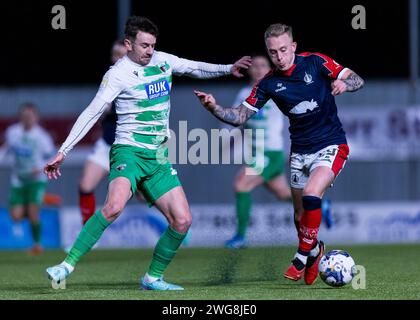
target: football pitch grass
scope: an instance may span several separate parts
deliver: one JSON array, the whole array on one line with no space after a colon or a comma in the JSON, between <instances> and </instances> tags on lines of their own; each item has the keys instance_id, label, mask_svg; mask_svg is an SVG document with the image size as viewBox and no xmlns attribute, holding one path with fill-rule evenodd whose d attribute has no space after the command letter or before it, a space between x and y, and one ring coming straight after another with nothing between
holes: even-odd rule
<instances>
[{"instance_id":1,"label":"football pitch grass","mask_svg":"<svg viewBox=\"0 0 420 320\"><path fill-rule=\"evenodd\" d=\"M59 263L65 258L65 253L59 250L47 251L42 256L28 257L24 251L0 251L0 299L52 300L63 299L184 300L232 300L262 299L266 300L305 299L356 299L360 300L379 299L420 299L420 244L409 244L405 245L356 245L352 246L328 245L327 249L346 249L353 257L357 265L363 265L366 270L366 289L354 290L351 285L340 288L329 287L319 279L311 286L305 285L303 281L294 282L284 278L282 274L286 269L294 252L294 247L255 247L234 251L222 248L181 248L174 260L165 273L166 280L184 286L185 291L160 292L139 290L139 277L143 275L148 266L152 253L152 249L103 250L97 249L86 255L78 265L75 271L67 280L65 290L53 289L45 274L46 267Z\"/></svg>"}]
</instances>

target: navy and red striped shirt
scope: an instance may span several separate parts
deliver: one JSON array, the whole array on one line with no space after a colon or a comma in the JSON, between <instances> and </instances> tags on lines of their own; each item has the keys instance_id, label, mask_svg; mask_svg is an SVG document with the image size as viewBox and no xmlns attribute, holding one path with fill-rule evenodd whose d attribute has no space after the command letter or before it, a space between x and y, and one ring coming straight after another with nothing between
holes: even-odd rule
<instances>
[{"instance_id":1,"label":"navy and red striped shirt","mask_svg":"<svg viewBox=\"0 0 420 320\"><path fill-rule=\"evenodd\" d=\"M242 104L256 112L263 107L269 99L273 100L284 115L288 116L290 123L289 129L291 142L291 152L306 154L314 153L329 145L342 144L347 143L344 130L337 114L337 109L334 97L331 93L331 81L340 78L347 69L337 63L332 59L320 53L304 53L296 55L294 63L290 69L284 72L273 68L253 89L250 95Z\"/></svg>"}]
</instances>

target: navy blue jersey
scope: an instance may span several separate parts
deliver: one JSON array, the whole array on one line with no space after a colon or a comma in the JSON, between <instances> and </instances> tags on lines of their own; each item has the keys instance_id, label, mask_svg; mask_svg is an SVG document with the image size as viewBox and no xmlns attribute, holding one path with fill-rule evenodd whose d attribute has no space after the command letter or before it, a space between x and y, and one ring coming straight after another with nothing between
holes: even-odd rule
<instances>
[{"instance_id":1,"label":"navy blue jersey","mask_svg":"<svg viewBox=\"0 0 420 320\"><path fill-rule=\"evenodd\" d=\"M108 145L112 145L114 143L115 137L116 128L117 116L114 103L112 103L111 110L107 112L102 121L102 136L105 141Z\"/></svg>"},{"instance_id":2,"label":"navy blue jersey","mask_svg":"<svg viewBox=\"0 0 420 320\"><path fill-rule=\"evenodd\" d=\"M275 68L268 73L253 89L250 95L242 104L256 112L263 107L269 99L273 100L279 108L289 119L290 124L289 128L291 143L291 152L306 154L314 153L327 146L347 143L342 125L337 115L337 109L334 97L331 93L331 81L340 77L346 69L327 56L317 53L296 54L293 66L288 70L283 72Z\"/></svg>"}]
</instances>

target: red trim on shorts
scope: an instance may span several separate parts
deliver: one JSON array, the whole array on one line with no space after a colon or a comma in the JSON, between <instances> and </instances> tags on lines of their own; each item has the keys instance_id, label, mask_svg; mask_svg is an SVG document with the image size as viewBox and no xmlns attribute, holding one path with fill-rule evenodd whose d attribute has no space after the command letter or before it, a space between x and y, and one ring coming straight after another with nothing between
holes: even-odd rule
<instances>
[{"instance_id":1,"label":"red trim on shorts","mask_svg":"<svg viewBox=\"0 0 420 320\"><path fill-rule=\"evenodd\" d=\"M334 160L334 161L331 168L334 173L334 174L336 178L344 166L345 163L348 158L349 152L349 148L347 144L340 144L338 147L338 153Z\"/></svg>"}]
</instances>

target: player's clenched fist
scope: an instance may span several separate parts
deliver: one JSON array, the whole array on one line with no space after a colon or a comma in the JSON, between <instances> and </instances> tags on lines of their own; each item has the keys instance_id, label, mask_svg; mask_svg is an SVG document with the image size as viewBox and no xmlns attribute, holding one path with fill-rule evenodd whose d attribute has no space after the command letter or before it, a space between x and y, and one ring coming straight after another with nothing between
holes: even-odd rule
<instances>
[{"instance_id":1,"label":"player's clenched fist","mask_svg":"<svg viewBox=\"0 0 420 320\"><path fill-rule=\"evenodd\" d=\"M48 177L48 179L53 179L51 178L57 179L61 174L59 167L61 165L65 158L63 153L59 152L54 158L52 161L47 164L44 168L44 172Z\"/></svg>"}]
</instances>

